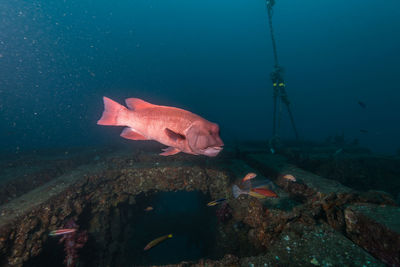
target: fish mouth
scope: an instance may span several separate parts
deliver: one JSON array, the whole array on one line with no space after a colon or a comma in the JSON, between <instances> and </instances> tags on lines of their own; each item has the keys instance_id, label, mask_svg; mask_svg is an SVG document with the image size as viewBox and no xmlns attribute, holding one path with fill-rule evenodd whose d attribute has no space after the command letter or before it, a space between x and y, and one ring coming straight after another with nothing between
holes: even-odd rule
<instances>
[{"instance_id":1,"label":"fish mouth","mask_svg":"<svg viewBox=\"0 0 400 267\"><path fill-rule=\"evenodd\" d=\"M220 146L215 146L213 147L208 147L208 148L204 150L204 155L211 156L209 157L214 157L218 155L221 151L224 148Z\"/></svg>"},{"instance_id":2,"label":"fish mouth","mask_svg":"<svg viewBox=\"0 0 400 267\"><path fill-rule=\"evenodd\" d=\"M218 153L223 150L223 147L221 146L212 146L214 147L210 147L205 150L210 150L215 152Z\"/></svg>"}]
</instances>

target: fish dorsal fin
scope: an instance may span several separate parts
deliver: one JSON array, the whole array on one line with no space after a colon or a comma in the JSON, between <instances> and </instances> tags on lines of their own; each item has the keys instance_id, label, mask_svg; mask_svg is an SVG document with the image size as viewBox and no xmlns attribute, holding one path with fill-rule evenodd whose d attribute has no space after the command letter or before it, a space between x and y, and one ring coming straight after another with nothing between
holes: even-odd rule
<instances>
[{"instance_id":1,"label":"fish dorsal fin","mask_svg":"<svg viewBox=\"0 0 400 267\"><path fill-rule=\"evenodd\" d=\"M129 98L125 100L125 102L128 108L132 110L144 109L145 108L153 107L154 105L150 103L145 101L138 98Z\"/></svg>"}]
</instances>

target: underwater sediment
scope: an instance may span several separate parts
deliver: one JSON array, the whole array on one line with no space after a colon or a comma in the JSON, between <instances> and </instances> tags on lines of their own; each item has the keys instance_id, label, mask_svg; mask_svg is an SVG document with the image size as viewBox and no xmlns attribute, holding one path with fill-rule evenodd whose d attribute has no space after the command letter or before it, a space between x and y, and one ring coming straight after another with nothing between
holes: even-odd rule
<instances>
[{"instance_id":1,"label":"underwater sediment","mask_svg":"<svg viewBox=\"0 0 400 267\"><path fill-rule=\"evenodd\" d=\"M400 262L400 209L390 195L380 191L357 191L334 180L325 178L299 168L280 155L272 155L254 145L241 145L234 151L225 150L218 158L212 159L187 155L178 155L171 157L160 157L155 152L139 150L129 151L118 150L104 151L97 156L89 153L91 159L71 168L28 192L18 194L0 207L0 265L5 266L64 266L64 244L56 237L49 236L50 231L64 227L71 219L79 226L78 231L87 232L87 240L81 248L77 249L77 257L74 261L81 266L151 266L171 264L171 266L282 266L308 265L321 266L398 266ZM278 198L261 200L245 195L235 199L231 193L232 184L238 183L248 172L258 173L257 179L267 178L273 181ZM168 233L175 235L150 251L142 251L146 244L153 239ZM207 202L226 197L225 205L206 206ZM284 179L282 175L290 173L296 178L296 182ZM152 211L145 211L148 206L152 207Z\"/></svg>"}]
</instances>

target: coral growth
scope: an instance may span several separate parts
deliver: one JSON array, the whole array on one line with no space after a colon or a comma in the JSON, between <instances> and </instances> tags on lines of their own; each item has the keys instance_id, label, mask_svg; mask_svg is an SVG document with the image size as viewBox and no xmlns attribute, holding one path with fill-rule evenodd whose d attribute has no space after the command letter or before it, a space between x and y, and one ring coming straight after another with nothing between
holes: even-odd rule
<instances>
[{"instance_id":1,"label":"coral growth","mask_svg":"<svg viewBox=\"0 0 400 267\"><path fill-rule=\"evenodd\" d=\"M221 206L216 212L216 214L217 218L220 223L224 223L228 221L232 218L232 210L228 203L224 202Z\"/></svg>"},{"instance_id":2,"label":"coral growth","mask_svg":"<svg viewBox=\"0 0 400 267\"><path fill-rule=\"evenodd\" d=\"M60 243L64 242L64 249L65 253L66 253L64 262L65 266L70 267L76 266L75 265L78 256L77 250L83 247L87 241L88 237L87 231L77 231L75 232L63 235L61 239L59 241ZM65 224L64 228L72 229L76 229L79 227L72 218Z\"/></svg>"}]
</instances>

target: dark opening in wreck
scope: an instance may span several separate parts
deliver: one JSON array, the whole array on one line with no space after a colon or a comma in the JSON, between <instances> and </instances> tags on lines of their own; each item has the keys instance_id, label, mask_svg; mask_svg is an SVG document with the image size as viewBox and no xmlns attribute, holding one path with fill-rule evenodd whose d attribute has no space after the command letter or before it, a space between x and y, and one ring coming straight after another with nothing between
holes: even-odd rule
<instances>
[{"instance_id":1,"label":"dark opening in wreck","mask_svg":"<svg viewBox=\"0 0 400 267\"><path fill-rule=\"evenodd\" d=\"M78 251L80 266L101 266L106 262L113 266L142 266L178 263L182 261L190 261L202 258L214 258L225 253L218 253L215 246L217 224L216 211L217 207L207 207L206 203L211 199L200 191L179 191L177 192L151 192L138 194L134 200L123 202L112 208L109 213L92 213L91 207L86 207L77 221L80 229L87 229L91 227L100 231L90 233L88 241L83 248ZM61 237L52 237L47 239L40 254L26 262L23 266L64 266L64 245L58 242ZM146 244L158 237L171 233L174 236L147 251L143 251ZM154 209L147 211L146 207L151 207ZM94 223L101 224L94 227Z\"/></svg>"},{"instance_id":2,"label":"dark opening in wreck","mask_svg":"<svg viewBox=\"0 0 400 267\"><path fill-rule=\"evenodd\" d=\"M147 197L142 194L137 198L134 213L131 219L131 223L127 225L122 254L120 265L130 266L178 263L184 260L196 260L210 255L213 243L215 242L215 234L216 224L215 211L206 206L207 200L206 196L198 191L187 192L183 191L177 192L163 192ZM172 233L173 237L168 239L147 251L143 251L146 244L158 237ZM155 209L151 211L144 211L149 206Z\"/></svg>"}]
</instances>

